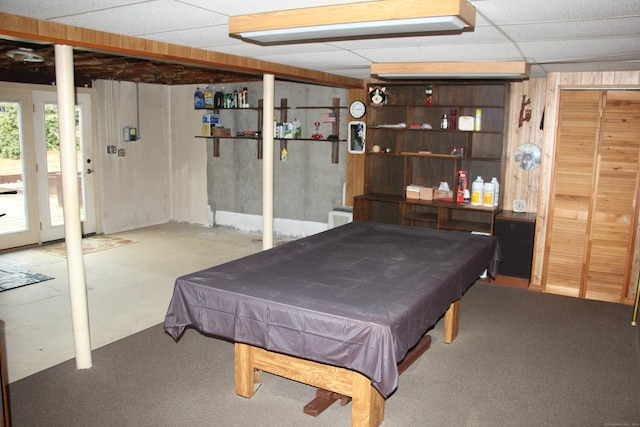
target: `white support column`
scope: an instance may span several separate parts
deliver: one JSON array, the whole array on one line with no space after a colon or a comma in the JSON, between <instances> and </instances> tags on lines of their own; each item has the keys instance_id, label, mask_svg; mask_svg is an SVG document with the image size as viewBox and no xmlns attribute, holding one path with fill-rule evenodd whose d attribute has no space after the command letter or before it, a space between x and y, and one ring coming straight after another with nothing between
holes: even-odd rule
<instances>
[{"instance_id":1,"label":"white support column","mask_svg":"<svg viewBox=\"0 0 640 427\"><path fill-rule=\"evenodd\" d=\"M274 179L274 115L274 75L266 73L263 77L263 126L262 133L263 155L263 174L262 197L263 207L262 211L263 221L263 250L269 249L273 247L273 195L274 187L273 183Z\"/></svg>"},{"instance_id":2,"label":"white support column","mask_svg":"<svg viewBox=\"0 0 640 427\"><path fill-rule=\"evenodd\" d=\"M91 344L89 326L88 304L82 248L82 238L77 170L75 110L75 99L73 49L69 46L55 44L55 64L58 106L62 184L63 190L63 203L68 276L69 280L70 299L76 362L77 369L86 369L92 367Z\"/></svg>"}]
</instances>

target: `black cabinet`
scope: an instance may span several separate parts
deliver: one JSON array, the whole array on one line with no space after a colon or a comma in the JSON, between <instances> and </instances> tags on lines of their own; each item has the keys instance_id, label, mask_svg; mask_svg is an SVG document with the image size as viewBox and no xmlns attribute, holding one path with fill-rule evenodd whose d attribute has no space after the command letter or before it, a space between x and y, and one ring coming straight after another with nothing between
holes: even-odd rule
<instances>
[{"instance_id":1,"label":"black cabinet","mask_svg":"<svg viewBox=\"0 0 640 427\"><path fill-rule=\"evenodd\" d=\"M500 276L508 276L523 279L530 280L532 263L535 229L535 214L529 213L518 213L511 211L503 211L495 217L494 230L494 235L498 238L503 260L499 267L498 272Z\"/></svg>"}]
</instances>

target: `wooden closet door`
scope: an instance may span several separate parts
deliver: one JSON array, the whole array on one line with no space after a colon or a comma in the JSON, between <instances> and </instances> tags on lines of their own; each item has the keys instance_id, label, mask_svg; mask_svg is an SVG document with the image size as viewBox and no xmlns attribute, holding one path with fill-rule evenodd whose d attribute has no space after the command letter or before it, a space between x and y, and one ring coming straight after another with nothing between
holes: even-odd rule
<instances>
[{"instance_id":1,"label":"wooden closet door","mask_svg":"<svg viewBox=\"0 0 640 427\"><path fill-rule=\"evenodd\" d=\"M584 285L584 298L616 302L623 302L627 295L635 238L640 157L640 93L636 91L608 91L605 96L601 124L599 155L596 172L597 176L592 209L587 276Z\"/></svg>"},{"instance_id":2,"label":"wooden closet door","mask_svg":"<svg viewBox=\"0 0 640 427\"><path fill-rule=\"evenodd\" d=\"M589 225L588 221L594 185L594 171L596 166L597 148L602 92L596 91L565 91L560 96L557 137L553 184L550 196L550 209L547 233L547 246L543 268L543 281L546 292L576 297L580 296L587 254L587 246Z\"/></svg>"},{"instance_id":3,"label":"wooden closet door","mask_svg":"<svg viewBox=\"0 0 640 427\"><path fill-rule=\"evenodd\" d=\"M615 302L623 302L628 293L638 211L637 201L640 176L640 93L631 91L563 91L561 95L554 177L549 214L548 247L545 253L543 276L545 291L564 295Z\"/></svg>"}]
</instances>

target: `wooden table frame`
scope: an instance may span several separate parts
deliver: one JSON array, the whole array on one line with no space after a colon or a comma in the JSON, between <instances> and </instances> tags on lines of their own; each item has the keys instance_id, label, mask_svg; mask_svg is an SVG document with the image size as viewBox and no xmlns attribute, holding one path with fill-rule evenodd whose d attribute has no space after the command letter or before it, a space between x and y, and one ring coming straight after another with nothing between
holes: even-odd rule
<instances>
[{"instance_id":1,"label":"wooden table frame","mask_svg":"<svg viewBox=\"0 0 640 427\"><path fill-rule=\"evenodd\" d=\"M255 394L255 383L261 383L261 370L270 373L347 396L352 397L351 427L375 427L382 423L384 417L385 399L364 375L348 369L328 365L299 358L269 351L258 347L240 343L235 343L235 388L238 395L249 398ZM460 298L451 304L445 315L444 322L444 343L452 343L458 333L460 309Z\"/></svg>"}]
</instances>

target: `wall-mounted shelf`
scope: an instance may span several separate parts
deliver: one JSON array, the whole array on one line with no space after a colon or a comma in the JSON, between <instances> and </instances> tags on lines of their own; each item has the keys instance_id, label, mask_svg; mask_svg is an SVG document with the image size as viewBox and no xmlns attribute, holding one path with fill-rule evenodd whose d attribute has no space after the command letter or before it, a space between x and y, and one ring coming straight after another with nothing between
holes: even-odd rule
<instances>
[{"instance_id":1,"label":"wall-mounted shelf","mask_svg":"<svg viewBox=\"0 0 640 427\"><path fill-rule=\"evenodd\" d=\"M282 98L279 107L273 109L280 112L282 122L287 122L287 112L291 110L331 110L335 115L335 122L332 122L332 134L339 137L335 139L293 138L278 138L273 140L280 141L280 151L287 148L288 142L328 142L332 143L331 161L336 164L339 163L339 146L340 142L346 142L346 139L339 139L340 119L340 110L348 108L344 106L340 106L340 98L334 98L332 106L301 106L291 107L287 105L287 99ZM213 141L213 157L220 157L220 139L230 140L238 139L245 140L255 140L257 143L257 158L262 160L262 138L258 136L216 136L196 135L196 138L201 138ZM252 110L258 112L258 128L262 129L262 100L259 100L259 107L237 108L197 108L196 110L214 111L214 112Z\"/></svg>"}]
</instances>

